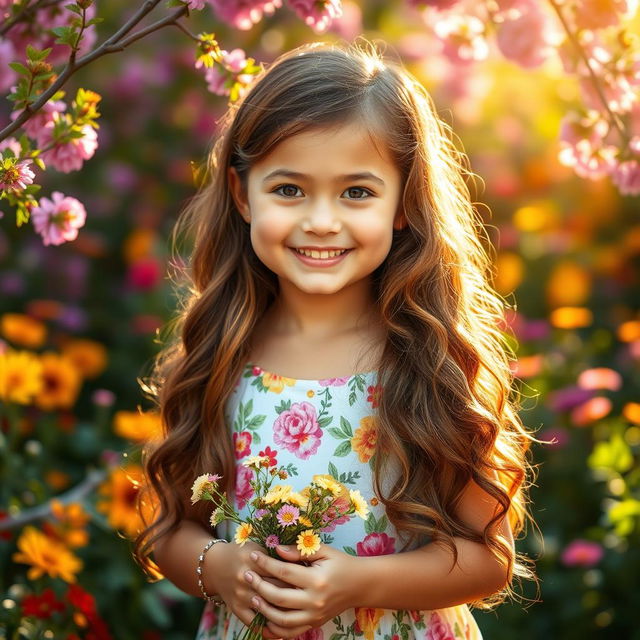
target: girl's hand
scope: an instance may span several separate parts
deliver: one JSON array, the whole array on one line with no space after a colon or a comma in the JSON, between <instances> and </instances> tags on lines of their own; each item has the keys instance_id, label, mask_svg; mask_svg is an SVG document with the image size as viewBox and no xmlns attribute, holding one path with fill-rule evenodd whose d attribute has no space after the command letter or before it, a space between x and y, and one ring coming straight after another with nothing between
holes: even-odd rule
<instances>
[{"instance_id":1,"label":"girl's hand","mask_svg":"<svg viewBox=\"0 0 640 640\"><path fill-rule=\"evenodd\" d=\"M277 551L285 562L259 552L255 558L251 556L251 570L245 579L257 594L257 602L252 603L269 621L267 626L278 638L292 638L312 628L318 628L332 618L355 605L355 597L358 589L354 579L359 569L356 565L358 558L347 554L323 543L319 550L306 558L293 546L285 548L277 547ZM265 574L291 586L282 587L271 583L265 578ZM306 559L311 566L304 566L296 563Z\"/></svg>"},{"instance_id":2,"label":"girl's hand","mask_svg":"<svg viewBox=\"0 0 640 640\"><path fill-rule=\"evenodd\" d=\"M264 571L255 566L255 562L250 558L250 554L255 553L260 557L267 557L265 549L251 540L241 546L233 542L226 544L214 545L222 547L224 552L216 555L214 568L205 562L205 571L203 575L203 580L206 585L211 582L205 578L207 570L216 573L216 582L220 597L225 601L226 605L247 627L256 615L257 609L250 600L257 595L251 584L244 577L245 573L250 570L263 582L274 588L288 588L292 586L271 576ZM265 627L263 631L263 637L270 640L282 637L273 633ZM212 548L207 554L211 554Z\"/></svg>"}]
</instances>

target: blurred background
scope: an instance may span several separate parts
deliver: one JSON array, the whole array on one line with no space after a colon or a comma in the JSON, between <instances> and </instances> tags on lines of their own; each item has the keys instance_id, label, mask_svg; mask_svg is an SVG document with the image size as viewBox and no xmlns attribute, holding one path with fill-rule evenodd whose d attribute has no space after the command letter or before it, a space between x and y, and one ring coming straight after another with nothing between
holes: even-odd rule
<instances>
[{"instance_id":1,"label":"blurred background","mask_svg":"<svg viewBox=\"0 0 640 640\"><path fill-rule=\"evenodd\" d=\"M1 403L0 523L14 521L0 536L0 638L94 638L187 640L195 637L203 602L180 592L166 580L149 584L132 559L130 539L139 525L133 506L139 469L138 444L158 434L158 423L136 380L146 373L176 304L167 274L170 230L180 210L195 191L194 169L203 161L229 97L215 93L195 65L194 42L177 28L164 28L131 45L126 51L100 58L74 75L65 87L69 97L81 86L101 94L97 151L79 170L67 173L50 168L36 173L44 197L57 190L84 203L88 217L75 240L47 247L29 224L16 228L13 209L0 199L0 352L20 351L25 375L40 369L47 385L31 402ZM559 161L561 125L568 111L581 102L580 86L556 56L529 68L491 52L468 65L454 64L432 32L423 6L399 1L342 2L342 14L325 33L316 33L287 6L241 29L208 6L184 19L191 33L212 32L225 50L241 49L258 62L269 62L281 52L305 42L365 36L382 39L431 92L441 117L451 124L480 179L470 184L495 252L495 286L512 306L508 320L516 336L518 386L523 394L523 422L550 445L533 447L530 459L539 469L530 507L542 533L530 529L518 542L518 550L536 559L542 599L530 607L508 602L492 612L473 611L486 640L640 638L637 621L640 604L639 488L640 402L640 245L639 196L620 193L608 176L587 179ZM96 4L98 43L118 29L132 11L131 2L113 0ZM41 517L33 510L57 496L67 496ZM56 559L41 558L52 538L59 545ZM8 124L12 105L0 102L0 125ZM534 585L524 584L520 593L534 599ZM53 571L32 571L50 562ZM31 560L15 560L18 549ZM637 17L629 32L638 32Z\"/></svg>"}]
</instances>

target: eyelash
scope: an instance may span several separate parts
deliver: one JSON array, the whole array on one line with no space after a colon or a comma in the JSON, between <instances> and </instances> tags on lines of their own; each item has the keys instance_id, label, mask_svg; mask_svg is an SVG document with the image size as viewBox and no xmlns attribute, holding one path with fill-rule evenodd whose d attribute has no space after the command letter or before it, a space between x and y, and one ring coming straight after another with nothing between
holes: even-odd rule
<instances>
[{"instance_id":1,"label":"eyelash","mask_svg":"<svg viewBox=\"0 0 640 640\"><path fill-rule=\"evenodd\" d=\"M370 190L363 187L353 186L344 190L348 191L352 189L356 189L368 194L367 197L349 198L347 199L354 200L365 200L374 195ZM276 187L271 192L281 196L285 198L294 198L298 196L287 196L281 193L276 193L281 189L285 187L293 187L297 189L301 189L294 184L286 183L287 184L282 184Z\"/></svg>"}]
</instances>

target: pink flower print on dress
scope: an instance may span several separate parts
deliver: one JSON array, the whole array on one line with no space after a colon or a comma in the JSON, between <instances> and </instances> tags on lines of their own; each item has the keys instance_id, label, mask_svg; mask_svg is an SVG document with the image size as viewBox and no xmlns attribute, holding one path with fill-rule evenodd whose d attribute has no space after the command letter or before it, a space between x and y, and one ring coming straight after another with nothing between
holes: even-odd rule
<instances>
[{"instance_id":1,"label":"pink flower print on dress","mask_svg":"<svg viewBox=\"0 0 640 640\"><path fill-rule=\"evenodd\" d=\"M239 465L236 472L236 482L235 495L238 508L240 509L244 508L247 502L252 498L254 491L249 482L253 479L253 470L245 466Z\"/></svg>"},{"instance_id":2,"label":"pink flower print on dress","mask_svg":"<svg viewBox=\"0 0 640 640\"><path fill-rule=\"evenodd\" d=\"M322 518L323 522L333 521L321 529L322 533L331 532L335 529L337 525L345 523L349 520L349 516L347 515L337 518L338 513L343 513L349 510L350 502L349 497L342 497L342 496L335 499L331 506L326 510Z\"/></svg>"},{"instance_id":3,"label":"pink flower print on dress","mask_svg":"<svg viewBox=\"0 0 640 640\"><path fill-rule=\"evenodd\" d=\"M251 433L247 431L245 431L238 433L233 433L234 451L236 459L240 459L250 454L251 452L250 446L252 441L252 437Z\"/></svg>"},{"instance_id":4,"label":"pink flower print on dress","mask_svg":"<svg viewBox=\"0 0 640 640\"><path fill-rule=\"evenodd\" d=\"M358 542L356 546L357 556L375 556L391 554L395 553L395 538L390 537L385 533L378 533L374 532L366 536L362 542Z\"/></svg>"},{"instance_id":5,"label":"pink flower print on dress","mask_svg":"<svg viewBox=\"0 0 640 640\"><path fill-rule=\"evenodd\" d=\"M217 616L214 607L213 603L208 602L205 606L203 613L201 624L202 624L203 628L209 631L213 630L217 622Z\"/></svg>"},{"instance_id":6,"label":"pink flower print on dress","mask_svg":"<svg viewBox=\"0 0 640 640\"><path fill-rule=\"evenodd\" d=\"M299 635L294 637L293 640L324 640L324 634L322 628L318 627L319 628L313 628L306 631Z\"/></svg>"},{"instance_id":7,"label":"pink flower print on dress","mask_svg":"<svg viewBox=\"0 0 640 640\"><path fill-rule=\"evenodd\" d=\"M443 620L439 613L435 611L431 613L428 630L425 637L425 640L456 640L455 635L449 624Z\"/></svg>"},{"instance_id":8,"label":"pink flower print on dress","mask_svg":"<svg viewBox=\"0 0 640 640\"><path fill-rule=\"evenodd\" d=\"M319 380L320 385L325 387L330 386L344 386L348 381L350 377L338 377L336 378L331 378Z\"/></svg>"},{"instance_id":9,"label":"pink flower print on dress","mask_svg":"<svg viewBox=\"0 0 640 640\"><path fill-rule=\"evenodd\" d=\"M283 446L297 457L305 460L317 452L323 433L318 423L315 406L307 402L292 403L290 409L282 412L274 423L274 440L276 444Z\"/></svg>"}]
</instances>

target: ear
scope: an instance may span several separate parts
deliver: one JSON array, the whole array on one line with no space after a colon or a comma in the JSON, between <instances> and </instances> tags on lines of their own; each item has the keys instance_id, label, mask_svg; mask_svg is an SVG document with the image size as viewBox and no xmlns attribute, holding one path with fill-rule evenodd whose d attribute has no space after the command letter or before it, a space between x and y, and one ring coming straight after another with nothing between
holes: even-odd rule
<instances>
[{"instance_id":1,"label":"ear","mask_svg":"<svg viewBox=\"0 0 640 640\"><path fill-rule=\"evenodd\" d=\"M396 213L393 224L393 228L396 230L401 230L407 226L407 221L404 210L401 206Z\"/></svg>"},{"instance_id":2,"label":"ear","mask_svg":"<svg viewBox=\"0 0 640 640\"><path fill-rule=\"evenodd\" d=\"M246 222L250 222L250 212L246 194L239 175L235 167L230 166L227 171L227 175L230 192L237 208L243 218Z\"/></svg>"}]
</instances>

